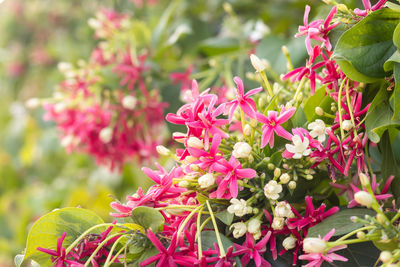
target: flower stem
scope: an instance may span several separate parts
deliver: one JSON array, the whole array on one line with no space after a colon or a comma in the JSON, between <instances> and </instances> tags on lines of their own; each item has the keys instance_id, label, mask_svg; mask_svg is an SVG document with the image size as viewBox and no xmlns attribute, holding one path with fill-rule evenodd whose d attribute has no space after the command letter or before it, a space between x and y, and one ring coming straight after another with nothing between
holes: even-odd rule
<instances>
[{"instance_id":1,"label":"flower stem","mask_svg":"<svg viewBox=\"0 0 400 267\"><path fill-rule=\"evenodd\" d=\"M211 218L215 231L218 244L220 251L220 257L224 257L226 255L222 242L218 229L214 215L213 211L212 210L208 200L206 200L207 207L210 213Z\"/></svg>"},{"instance_id":2,"label":"flower stem","mask_svg":"<svg viewBox=\"0 0 400 267\"><path fill-rule=\"evenodd\" d=\"M195 213L201 209L204 205L205 204L203 204L199 206L190 213L185 219L178 230L177 234L177 238L179 238L180 235L184 228L188 222L194 215Z\"/></svg>"},{"instance_id":3,"label":"flower stem","mask_svg":"<svg viewBox=\"0 0 400 267\"><path fill-rule=\"evenodd\" d=\"M267 92L271 97L272 98L274 96L271 86L269 82L266 74L265 71L261 71L263 72L260 72L260 74L262 78L262 80L263 80L267 90Z\"/></svg>"},{"instance_id":4,"label":"flower stem","mask_svg":"<svg viewBox=\"0 0 400 267\"><path fill-rule=\"evenodd\" d=\"M201 215L204 208L204 205L199 211L197 219L197 226L196 224L197 230L197 234L198 252L198 259L200 260L202 257L202 251L201 234Z\"/></svg>"},{"instance_id":5,"label":"flower stem","mask_svg":"<svg viewBox=\"0 0 400 267\"><path fill-rule=\"evenodd\" d=\"M344 140L344 130L342 126L342 112L341 100L342 92L345 82L347 78L347 77L344 79L343 79L342 83L339 89L338 96L338 108L339 120L341 136L341 140Z\"/></svg>"},{"instance_id":6,"label":"flower stem","mask_svg":"<svg viewBox=\"0 0 400 267\"><path fill-rule=\"evenodd\" d=\"M125 245L125 246L122 247L112 259L111 260L112 254L113 252L120 240L126 236L122 236L116 240L110 250L105 263L104 265L105 267L109 266L110 261L110 259L112 263L125 248L129 243L128 241Z\"/></svg>"},{"instance_id":7,"label":"flower stem","mask_svg":"<svg viewBox=\"0 0 400 267\"><path fill-rule=\"evenodd\" d=\"M358 136L357 135L356 125L355 123L354 116L351 106L350 98L349 93L349 80L347 80L346 85L346 94L347 106L348 106L351 119L351 121L353 125L354 137Z\"/></svg>"},{"instance_id":8,"label":"flower stem","mask_svg":"<svg viewBox=\"0 0 400 267\"><path fill-rule=\"evenodd\" d=\"M299 94L305 83L307 78L305 77L303 77L300 82L296 90L295 94L293 98L294 101L297 102L297 99Z\"/></svg>"},{"instance_id":9,"label":"flower stem","mask_svg":"<svg viewBox=\"0 0 400 267\"><path fill-rule=\"evenodd\" d=\"M111 239L118 235L121 235L121 233L117 233L109 236L100 243L88 259L85 263L85 266L88 266L93 258L95 257L97 253L104 245L106 243Z\"/></svg>"}]
</instances>

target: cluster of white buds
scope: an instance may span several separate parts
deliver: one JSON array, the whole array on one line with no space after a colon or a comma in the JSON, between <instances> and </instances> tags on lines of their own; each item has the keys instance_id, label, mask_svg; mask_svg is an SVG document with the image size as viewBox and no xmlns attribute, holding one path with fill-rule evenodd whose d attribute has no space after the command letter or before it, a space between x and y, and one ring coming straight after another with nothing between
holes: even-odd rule
<instances>
[{"instance_id":1,"label":"cluster of white buds","mask_svg":"<svg viewBox=\"0 0 400 267\"><path fill-rule=\"evenodd\" d=\"M246 201L243 199L238 199L234 198L230 200L231 205L230 205L227 209L229 213L234 214L239 217L241 217L247 214L252 213L252 207L247 206Z\"/></svg>"},{"instance_id":2,"label":"cluster of white buds","mask_svg":"<svg viewBox=\"0 0 400 267\"><path fill-rule=\"evenodd\" d=\"M247 231L252 234L255 240L259 239L261 236L261 221L257 218L253 218L248 221Z\"/></svg>"},{"instance_id":3,"label":"cluster of white buds","mask_svg":"<svg viewBox=\"0 0 400 267\"><path fill-rule=\"evenodd\" d=\"M271 226L274 230L282 230L285 224L285 218L292 218L295 216L293 212L292 211L291 206L287 203L283 201L277 203L275 208L274 211L274 218L272 223Z\"/></svg>"}]
</instances>

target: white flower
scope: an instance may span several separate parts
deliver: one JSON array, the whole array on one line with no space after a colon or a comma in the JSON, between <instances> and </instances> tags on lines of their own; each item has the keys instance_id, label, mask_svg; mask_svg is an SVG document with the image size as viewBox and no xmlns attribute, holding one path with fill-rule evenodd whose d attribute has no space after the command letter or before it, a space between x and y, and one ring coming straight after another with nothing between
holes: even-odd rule
<instances>
[{"instance_id":1,"label":"white flower","mask_svg":"<svg viewBox=\"0 0 400 267\"><path fill-rule=\"evenodd\" d=\"M239 217L241 217L247 214L252 212L252 208L247 206L246 203L247 202L243 199L241 199L239 200L234 198L230 200L231 205L227 208L227 209L229 213L234 214Z\"/></svg>"},{"instance_id":2,"label":"white flower","mask_svg":"<svg viewBox=\"0 0 400 267\"><path fill-rule=\"evenodd\" d=\"M234 238L239 238L243 236L247 231L247 228L245 223L241 222L236 222L238 223L235 223L230 226L230 231L233 227L234 228L233 233Z\"/></svg>"},{"instance_id":3,"label":"white flower","mask_svg":"<svg viewBox=\"0 0 400 267\"><path fill-rule=\"evenodd\" d=\"M189 137L187 141L187 146L190 147L196 148L199 149L203 149L204 146L203 141L196 137Z\"/></svg>"},{"instance_id":4,"label":"white flower","mask_svg":"<svg viewBox=\"0 0 400 267\"><path fill-rule=\"evenodd\" d=\"M251 54L250 56L250 60L252 65L257 72L261 72L265 70L267 66L263 61L254 54Z\"/></svg>"},{"instance_id":5,"label":"white flower","mask_svg":"<svg viewBox=\"0 0 400 267\"><path fill-rule=\"evenodd\" d=\"M282 217L293 218L294 216L294 215L289 204L283 201L277 203L274 211L274 215L277 217Z\"/></svg>"},{"instance_id":6,"label":"white flower","mask_svg":"<svg viewBox=\"0 0 400 267\"><path fill-rule=\"evenodd\" d=\"M272 180L265 185L264 189L264 193L266 197L272 200L277 200L279 197L279 193L282 192L282 185L278 184L276 181Z\"/></svg>"},{"instance_id":7,"label":"white flower","mask_svg":"<svg viewBox=\"0 0 400 267\"><path fill-rule=\"evenodd\" d=\"M249 35L250 40L254 41L258 41L262 39L265 35L269 33L270 31L269 27L266 25L265 25L263 21L259 19L256 22L254 25L254 29L252 29Z\"/></svg>"},{"instance_id":8,"label":"white flower","mask_svg":"<svg viewBox=\"0 0 400 267\"><path fill-rule=\"evenodd\" d=\"M206 188L211 186L215 184L215 178L213 174L209 173L206 174L202 176L198 179L198 182L201 188Z\"/></svg>"},{"instance_id":9,"label":"white flower","mask_svg":"<svg viewBox=\"0 0 400 267\"><path fill-rule=\"evenodd\" d=\"M299 159L303 156L307 156L311 153L311 149L308 149L309 142L308 138L304 137L304 140L302 141L300 136L299 135L295 135L292 137L292 141L294 145L288 144L286 144L286 148L289 152L294 154L292 158Z\"/></svg>"},{"instance_id":10,"label":"white flower","mask_svg":"<svg viewBox=\"0 0 400 267\"><path fill-rule=\"evenodd\" d=\"M109 127L105 127L107 128L104 128L100 131L99 136L100 140L104 143L108 143L112 140L113 134L113 129Z\"/></svg>"},{"instance_id":11,"label":"white flower","mask_svg":"<svg viewBox=\"0 0 400 267\"><path fill-rule=\"evenodd\" d=\"M248 227L247 231L252 234L258 234L256 233L260 231L261 223L261 221L260 220L256 218L251 218L253 219L250 219L248 223Z\"/></svg>"},{"instance_id":12,"label":"white flower","mask_svg":"<svg viewBox=\"0 0 400 267\"><path fill-rule=\"evenodd\" d=\"M296 245L297 240L293 235L289 235L291 236L285 238L282 243L283 247L287 250L293 249Z\"/></svg>"},{"instance_id":13,"label":"white flower","mask_svg":"<svg viewBox=\"0 0 400 267\"><path fill-rule=\"evenodd\" d=\"M76 138L72 135L67 135L63 137L61 141L61 146L66 147L68 147L74 143L75 139Z\"/></svg>"},{"instance_id":14,"label":"white flower","mask_svg":"<svg viewBox=\"0 0 400 267\"><path fill-rule=\"evenodd\" d=\"M372 197L368 192L364 191L359 191L354 194L354 198L356 202L364 206L369 207L371 206L373 202L373 198Z\"/></svg>"},{"instance_id":15,"label":"white flower","mask_svg":"<svg viewBox=\"0 0 400 267\"><path fill-rule=\"evenodd\" d=\"M257 240L261 237L261 230L259 230L259 231L253 234L252 234L254 239Z\"/></svg>"},{"instance_id":16,"label":"white flower","mask_svg":"<svg viewBox=\"0 0 400 267\"><path fill-rule=\"evenodd\" d=\"M130 110L134 110L136 106L137 102L137 100L134 96L128 95L124 97L122 101L122 106L127 109Z\"/></svg>"},{"instance_id":17,"label":"white flower","mask_svg":"<svg viewBox=\"0 0 400 267\"><path fill-rule=\"evenodd\" d=\"M326 133L327 127L326 129L324 121L320 120L321 119L316 119L315 122L313 122L308 125L308 129L311 130L310 135L314 138L318 137L317 138L320 143L324 142L326 139Z\"/></svg>"},{"instance_id":18,"label":"white flower","mask_svg":"<svg viewBox=\"0 0 400 267\"><path fill-rule=\"evenodd\" d=\"M283 228L285 224L285 219L280 217L274 217L273 222L272 221L271 227L275 230L279 230L283 229Z\"/></svg>"},{"instance_id":19,"label":"white flower","mask_svg":"<svg viewBox=\"0 0 400 267\"><path fill-rule=\"evenodd\" d=\"M162 145L158 145L157 147L156 145L156 150L160 155L167 156L170 154L170 150L164 146Z\"/></svg>"},{"instance_id":20,"label":"white flower","mask_svg":"<svg viewBox=\"0 0 400 267\"><path fill-rule=\"evenodd\" d=\"M59 62L57 66L59 71L64 73L65 72L71 70L73 67L71 63L65 62Z\"/></svg>"},{"instance_id":21,"label":"white flower","mask_svg":"<svg viewBox=\"0 0 400 267\"><path fill-rule=\"evenodd\" d=\"M351 121L349 120L344 120L342 123L342 128L346 131L350 131L353 127L353 125Z\"/></svg>"},{"instance_id":22,"label":"white flower","mask_svg":"<svg viewBox=\"0 0 400 267\"><path fill-rule=\"evenodd\" d=\"M326 247L326 243L323 239L319 238L306 238L304 239L303 248L304 252L309 253L323 253Z\"/></svg>"},{"instance_id":23,"label":"white flower","mask_svg":"<svg viewBox=\"0 0 400 267\"><path fill-rule=\"evenodd\" d=\"M250 154L252 149L250 145L248 143L244 142L237 142L234 146L234 151L233 149L232 155L236 158L248 158Z\"/></svg>"}]
</instances>

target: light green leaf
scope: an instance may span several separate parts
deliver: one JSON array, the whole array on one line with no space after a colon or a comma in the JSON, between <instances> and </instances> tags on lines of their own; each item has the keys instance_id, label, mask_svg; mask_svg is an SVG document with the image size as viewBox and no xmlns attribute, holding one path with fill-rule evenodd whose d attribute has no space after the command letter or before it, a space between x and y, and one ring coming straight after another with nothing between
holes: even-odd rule
<instances>
[{"instance_id":1,"label":"light green leaf","mask_svg":"<svg viewBox=\"0 0 400 267\"><path fill-rule=\"evenodd\" d=\"M400 54L398 50L396 50L393 54L384 64L384 69L385 71L389 71L393 70L395 63L400 63Z\"/></svg>"},{"instance_id":2,"label":"light green leaf","mask_svg":"<svg viewBox=\"0 0 400 267\"><path fill-rule=\"evenodd\" d=\"M395 46L400 50L400 22L395 29L393 35L393 41ZM400 12L399 10L398 12ZM400 6L399 7L400 9Z\"/></svg>"},{"instance_id":3,"label":"light green leaf","mask_svg":"<svg viewBox=\"0 0 400 267\"><path fill-rule=\"evenodd\" d=\"M219 212L215 214L215 218L216 217L220 220L226 225L230 226L232 222L234 217L234 216L235 215L230 213L226 210Z\"/></svg>"},{"instance_id":4,"label":"light green leaf","mask_svg":"<svg viewBox=\"0 0 400 267\"><path fill-rule=\"evenodd\" d=\"M134 223L139 225L146 229L146 230L150 228L151 228L153 232L158 232L162 227L164 222L164 218L161 213L153 208L148 207L144 206L133 208L131 217Z\"/></svg>"},{"instance_id":5,"label":"light green leaf","mask_svg":"<svg viewBox=\"0 0 400 267\"><path fill-rule=\"evenodd\" d=\"M209 56L213 56L230 52L238 50L240 47L239 41L238 39L226 37L227 38L211 38L207 39L200 43L200 45L199 49L203 52Z\"/></svg>"},{"instance_id":6,"label":"light green leaf","mask_svg":"<svg viewBox=\"0 0 400 267\"><path fill-rule=\"evenodd\" d=\"M307 237L318 237L319 234L322 237L326 235L328 232L334 228L335 230L334 236L341 236L357 229L364 225L361 223L353 223L350 219L351 216L356 216L362 218L366 215L375 216L375 211L367 209L356 208L354 209L346 209L342 210L335 214L329 217L320 223L310 228Z\"/></svg>"},{"instance_id":7,"label":"light green leaf","mask_svg":"<svg viewBox=\"0 0 400 267\"><path fill-rule=\"evenodd\" d=\"M393 33L400 20L400 13L389 9L381 9L370 14L350 29L345 32L340 38L334 52L334 57L339 65L348 77L354 80L362 82L372 82L378 78L382 78L389 75L383 68L384 62L397 50L393 43Z\"/></svg>"},{"instance_id":8,"label":"light green leaf","mask_svg":"<svg viewBox=\"0 0 400 267\"><path fill-rule=\"evenodd\" d=\"M56 250L58 238L66 231L66 238L64 239L63 246L67 247L83 233L93 226L104 223L104 221L97 215L91 211L80 208L64 208L53 211L43 216L34 223L28 235L26 251L24 260L31 259L44 266L51 266L50 256L37 250L37 247L41 247ZM97 229L92 233L100 233L104 228Z\"/></svg>"},{"instance_id":9,"label":"light green leaf","mask_svg":"<svg viewBox=\"0 0 400 267\"><path fill-rule=\"evenodd\" d=\"M324 111L329 111L331 107L331 102L332 104L333 100L329 95L326 95L325 87L322 87L315 91L315 94L309 97L306 101L303 109L305 114L308 121L311 122L315 121L315 119L321 118L320 116L316 115L315 110L317 106L321 107Z\"/></svg>"}]
</instances>

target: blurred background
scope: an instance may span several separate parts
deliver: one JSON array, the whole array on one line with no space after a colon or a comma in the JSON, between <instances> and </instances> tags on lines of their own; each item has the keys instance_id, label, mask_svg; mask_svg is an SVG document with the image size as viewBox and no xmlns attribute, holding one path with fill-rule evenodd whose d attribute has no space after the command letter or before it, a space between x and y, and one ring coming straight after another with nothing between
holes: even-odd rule
<instances>
[{"instance_id":1,"label":"blurred background","mask_svg":"<svg viewBox=\"0 0 400 267\"><path fill-rule=\"evenodd\" d=\"M102 6L127 13L134 18L139 18L150 24L157 24L169 1L123 0L109 1L91 0L0 0L0 262L0 266L13 266L13 257L24 249L28 230L35 219L56 208L79 205L94 211L107 221L111 221L109 205L113 196L124 201L125 195L134 193L139 186L147 188L149 184L148 179L142 173L137 163L130 161L123 166L122 171L111 171L104 167L96 165L89 155L78 153L67 154L60 144L59 134L54 124L43 120L44 111L40 108L33 110L26 108L25 102L32 98L46 98L51 96L56 86L63 80L63 76L57 69L58 62L76 62L80 59L88 59L97 41L93 36L94 30L89 27L88 22ZM227 47L209 40L237 29L234 20L223 8L224 2L229 2L242 22L260 20L267 26L263 33L258 52L278 69L285 70L274 51L284 44L288 44L297 30L298 25L302 23L305 3L313 6L311 18L329 9L321 1L279 0L259 1L255 0L243 1L238 0L224 1L220 0L196 1L181 1L184 6L174 24L187 25L190 30L175 45L181 50L172 52L173 59L166 68L172 71L184 71L189 65L198 60L208 60ZM160 78L167 80L161 87L163 99L170 104L168 111L174 112L181 103L178 101L179 86L172 85L167 73ZM304 42L292 43L294 53L300 50L297 61L300 65L305 57ZM352 7L354 1L341 1ZM242 29L235 34L241 35L247 29ZM150 11L146 10L147 4L152 6Z\"/></svg>"}]
</instances>

